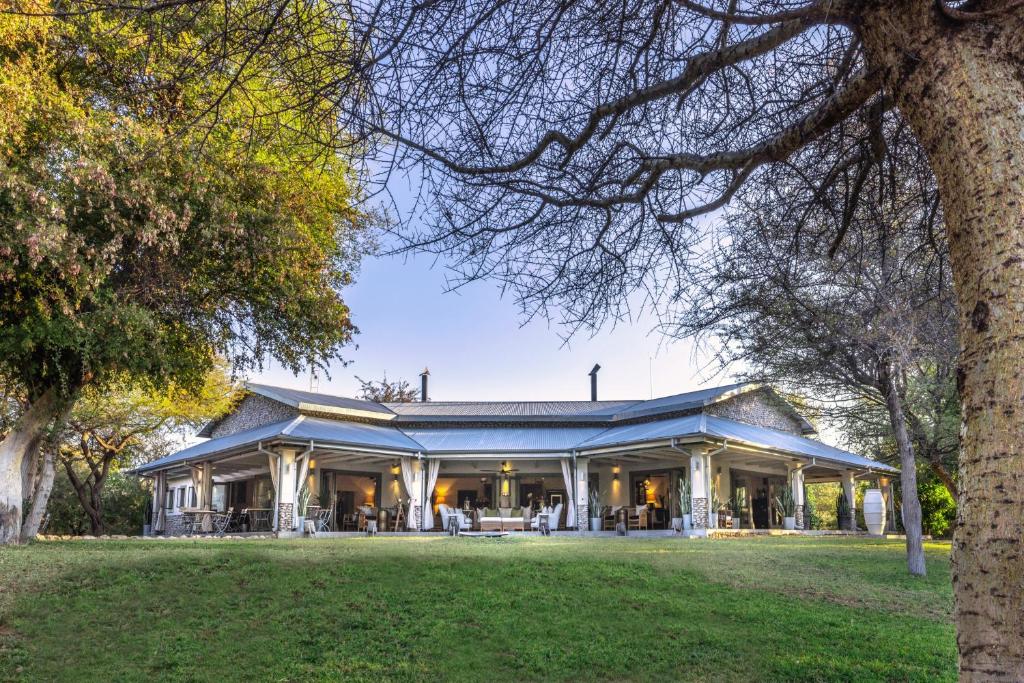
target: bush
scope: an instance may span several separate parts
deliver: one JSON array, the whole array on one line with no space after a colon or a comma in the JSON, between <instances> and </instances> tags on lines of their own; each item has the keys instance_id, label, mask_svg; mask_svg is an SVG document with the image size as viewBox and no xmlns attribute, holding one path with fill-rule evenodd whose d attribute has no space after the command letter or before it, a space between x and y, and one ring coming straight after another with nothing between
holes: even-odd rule
<instances>
[{"instance_id":1,"label":"bush","mask_svg":"<svg viewBox=\"0 0 1024 683\"><path fill-rule=\"evenodd\" d=\"M138 477L122 472L113 472L108 475L102 496L105 533L110 534L136 535L141 534L151 495L148 483ZM64 471L57 471L47 510L49 519L42 533L55 534L80 535L91 533L90 521Z\"/></svg>"},{"instance_id":2,"label":"bush","mask_svg":"<svg viewBox=\"0 0 1024 683\"><path fill-rule=\"evenodd\" d=\"M935 537L946 537L951 535L956 516L956 503L944 485L933 479L920 482L918 486L918 493L922 510L922 532Z\"/></svg>"}]
</instances>

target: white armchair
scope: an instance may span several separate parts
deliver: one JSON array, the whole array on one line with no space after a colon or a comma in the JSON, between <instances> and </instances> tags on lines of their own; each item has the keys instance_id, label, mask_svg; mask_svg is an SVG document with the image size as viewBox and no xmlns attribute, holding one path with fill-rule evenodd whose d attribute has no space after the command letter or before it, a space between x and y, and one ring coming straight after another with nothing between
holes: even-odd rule
<instances>
[{"instance_id":1,"label":"white armchair","mask_svg":"<svg viewBox=\"0 0 1024 683\"><path fill-rule=\"evenodd\" d=\"M444 504L439 504L438 509L441 519L443 532L449 530L450 519L454 517L457 521L459 531L472 529L472 522L467 518L461 510L450 507Z\"/></svg>"},{"instance_id":2,"label":"white armchair","mask_svg":"<svg viewBox=\"0 0 1024 683\"><path fill-rule=\"evenodd\" d=\"M549 529L553 531L558 529L560 519L563 507L563 504L559 503L553 510L547 508L532 519L530 525L532 530L538 530L541 515L550 510L548 518Z\"/></svg>"}]
</instances>

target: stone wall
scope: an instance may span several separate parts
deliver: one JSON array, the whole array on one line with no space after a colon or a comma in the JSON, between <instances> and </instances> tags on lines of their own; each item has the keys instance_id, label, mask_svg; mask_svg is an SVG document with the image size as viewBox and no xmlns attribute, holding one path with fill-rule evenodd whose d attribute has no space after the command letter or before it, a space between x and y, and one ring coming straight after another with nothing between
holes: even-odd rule
<instances>
[{"instance_id":1,"label":"stone wall","mask_svg":"<svg viewBox=\"0 0 1024 683\"><path fill-rule=\"evenodd\" d=\"M278 521L279 531L288 531L292 530L294 525L293 508L293 503L279 503L278 514Z\"/></svg>"},{"instance_id":2,"label":"stone wall","mask_svg":"<svg viewBox=\"0 0 1024 683\"><path fill-rule=\"evenodd\" d=\"M298 410L274 400L255 394L245 397L233 412L221 420L214 428L211 433L212 438L218 438L264 425L291 419L299 415Z\"/></svg>"},{"instance_id":3,"label":"stone wall","mask_svg":"<svg viewBox=\"0 0 1024 683\"><path fill-rule=\"evenodd\" d=\"M795 525L796 529L804 529L804 505L795 505Z\"/></svg>"},{"instance_id":4,"label":"stone wall","mask_svg":"<svg viewBox=\"0 0 1024 683\"><path fill-rule=\"evenodd\" d=\"M767 388L757 389L708 406L705 410L707 414L745 423L774 429L800 435L802 434L802 424L791 407Z\"/></svg>"},{"instance_id":5,"label":"stone wall","mask_svg":"<svg viewBox=\"0 0 1024 683\"><path fill-rule=\"evenodd\" d=\"M704 529L708 527L708 502L706 498L692 498L692 516L691 514L692 525L694 529Z\"/></svg>"}]
</instances>

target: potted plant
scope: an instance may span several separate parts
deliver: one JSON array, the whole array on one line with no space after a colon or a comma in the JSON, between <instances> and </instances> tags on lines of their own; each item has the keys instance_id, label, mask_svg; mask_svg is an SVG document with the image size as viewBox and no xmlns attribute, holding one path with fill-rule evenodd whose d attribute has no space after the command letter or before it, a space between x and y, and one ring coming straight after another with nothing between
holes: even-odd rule
<instances>
[{"instance_id":1,"label":"potted plant","mask_svg":"<svg viewBox=\"0 0 1024 683\"><path fill-rule=\"evenodd\" d=\"M600 531L602 528L601 505L601 492L598 490L592 490L589 494L590 527L591 531Z\"/></svg>"},{"instance_id":2,"label":"potted plant","mask_svg":"<svg viewBox=\"0 0 1024 683\"><path fill-rule=\"evenodd\" d=\"M732 528L737 529L741 528L741 519L743 506L741 498L734 496L730 503L733 515L733 520Z\"/></svg>"},{"instance_id":3,"label":"potted plant","mask_svg":"<svg viewBox=\"0 0 1024 683\"><path fill-rule=\"evenodd\" d=\"M692 529L692 507L691 488L689 480L684 479L680 479L678 489L678 494L680 506L680 512L682 516L681 527L684 531Z\"/></svg>"},{"instance_id":4,"label":"potted plant","mask_svg":"<svg viewBox=\"0 0 1024 683\"><path fill-rule=\"evenodd\" d=\"M305 526L305 520L310 498L310 493L308 487L303 487L298 496L297 501L297 511L298 521L297 528L300 532L304 530Z\"/></svg>"},{"instance_id":5,"label":"potted plant","mask_svg":"<svg viewBox=\"0 0 1024 683\"><path fill-rule=\"evenodd\" d=\"M836 504L837 526L839 530L849 527L849 518L850 508L848 500L845 493L841 492L837 497Z\"/></svg>"},{"instance_id":6,"label":"potted plant","mask_svg":"<svg viewBox=\"0 0 1024 683\"><path fill-rule=\"evenodd\" d=\"M792 494L791 487L787 485L782 491L780 495L776 496L775 501L776 509L783 518L783 528L787 530L794 530L796 525L795 512L796 504Z\"/></svg>"}]
</instances>

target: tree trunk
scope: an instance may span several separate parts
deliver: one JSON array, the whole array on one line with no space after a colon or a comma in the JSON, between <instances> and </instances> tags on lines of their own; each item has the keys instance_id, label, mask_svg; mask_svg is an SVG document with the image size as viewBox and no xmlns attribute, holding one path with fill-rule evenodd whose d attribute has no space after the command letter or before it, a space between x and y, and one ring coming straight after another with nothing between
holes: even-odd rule
<instances>
[{"instance_id":1,"label":"tree trunk","mask_svg":"<svg viewBox=\"0 0 1024 683\"><path fill-rule=\"evenodd\" d=\"M23 493L23 462L39 444L50 424L62 411L62 401L56 389L51 388L34 400L19 421L17 425L0 443L0 545L19 543L21 537Z\"/></svg>"},{"instance_id":2,"label":"tree trunk","mask_svg":"<svg viewBox=\"0 0 1024 683\"><path fill-rule=\"evenodd\" d=\"M917 489L916 464L913 447L907 427L901 398L888 360L881 362L879 376L882 393L885 399L891 425L900 456L902 503L902 517L906 537L907 563L909 574L917 576L926 576L926 568L922 535L922 512Z\"/></svg>"},{"instance_id":3,"label":"tree trunk","mask_svg":"<svg viewBox=\"0 0 1024 683\"><path fill-rule=\"evenodd\" d=\"M1020 55L1024 54L1024 12L1021 8L974 21L956 21L944 18L933 3L921 1L917 6L879 1L857 27L866 47L870 66L881 69L886 86L927 151L939 185L947 227L959 311L961 352L958 382L963 418L957 527L953 547L953 577L960 674L962 681L1024 681L1024 404L1024 141L1024 74Z\"/></svg>"},{"instance_id":4,"label":"tree trunk","mask_svg":"<svg viewBox=\"0 0 1024 683\"><path fill-rule=\"evenodd\" d=\"M38 533L47 507L55 476L55 459L54 448L43 448L43 460L40 472L35 483L35 490L33 494L30 509L23 522L21 532L21 541L25 542L35 537Z\"/></svg>"},{"instance_id":5,"label":"tree trunk","mask_svg":"<svg viewBox=\"0 0 1024 683\"><path fill-rule=\"evenodd\" d=\"M945 468L941 462L934 460L929 460L929 466L934 474L943 484L954 501L957 501L959 497L958 486L949 471Z\"/></svg>"}]
</instances>

